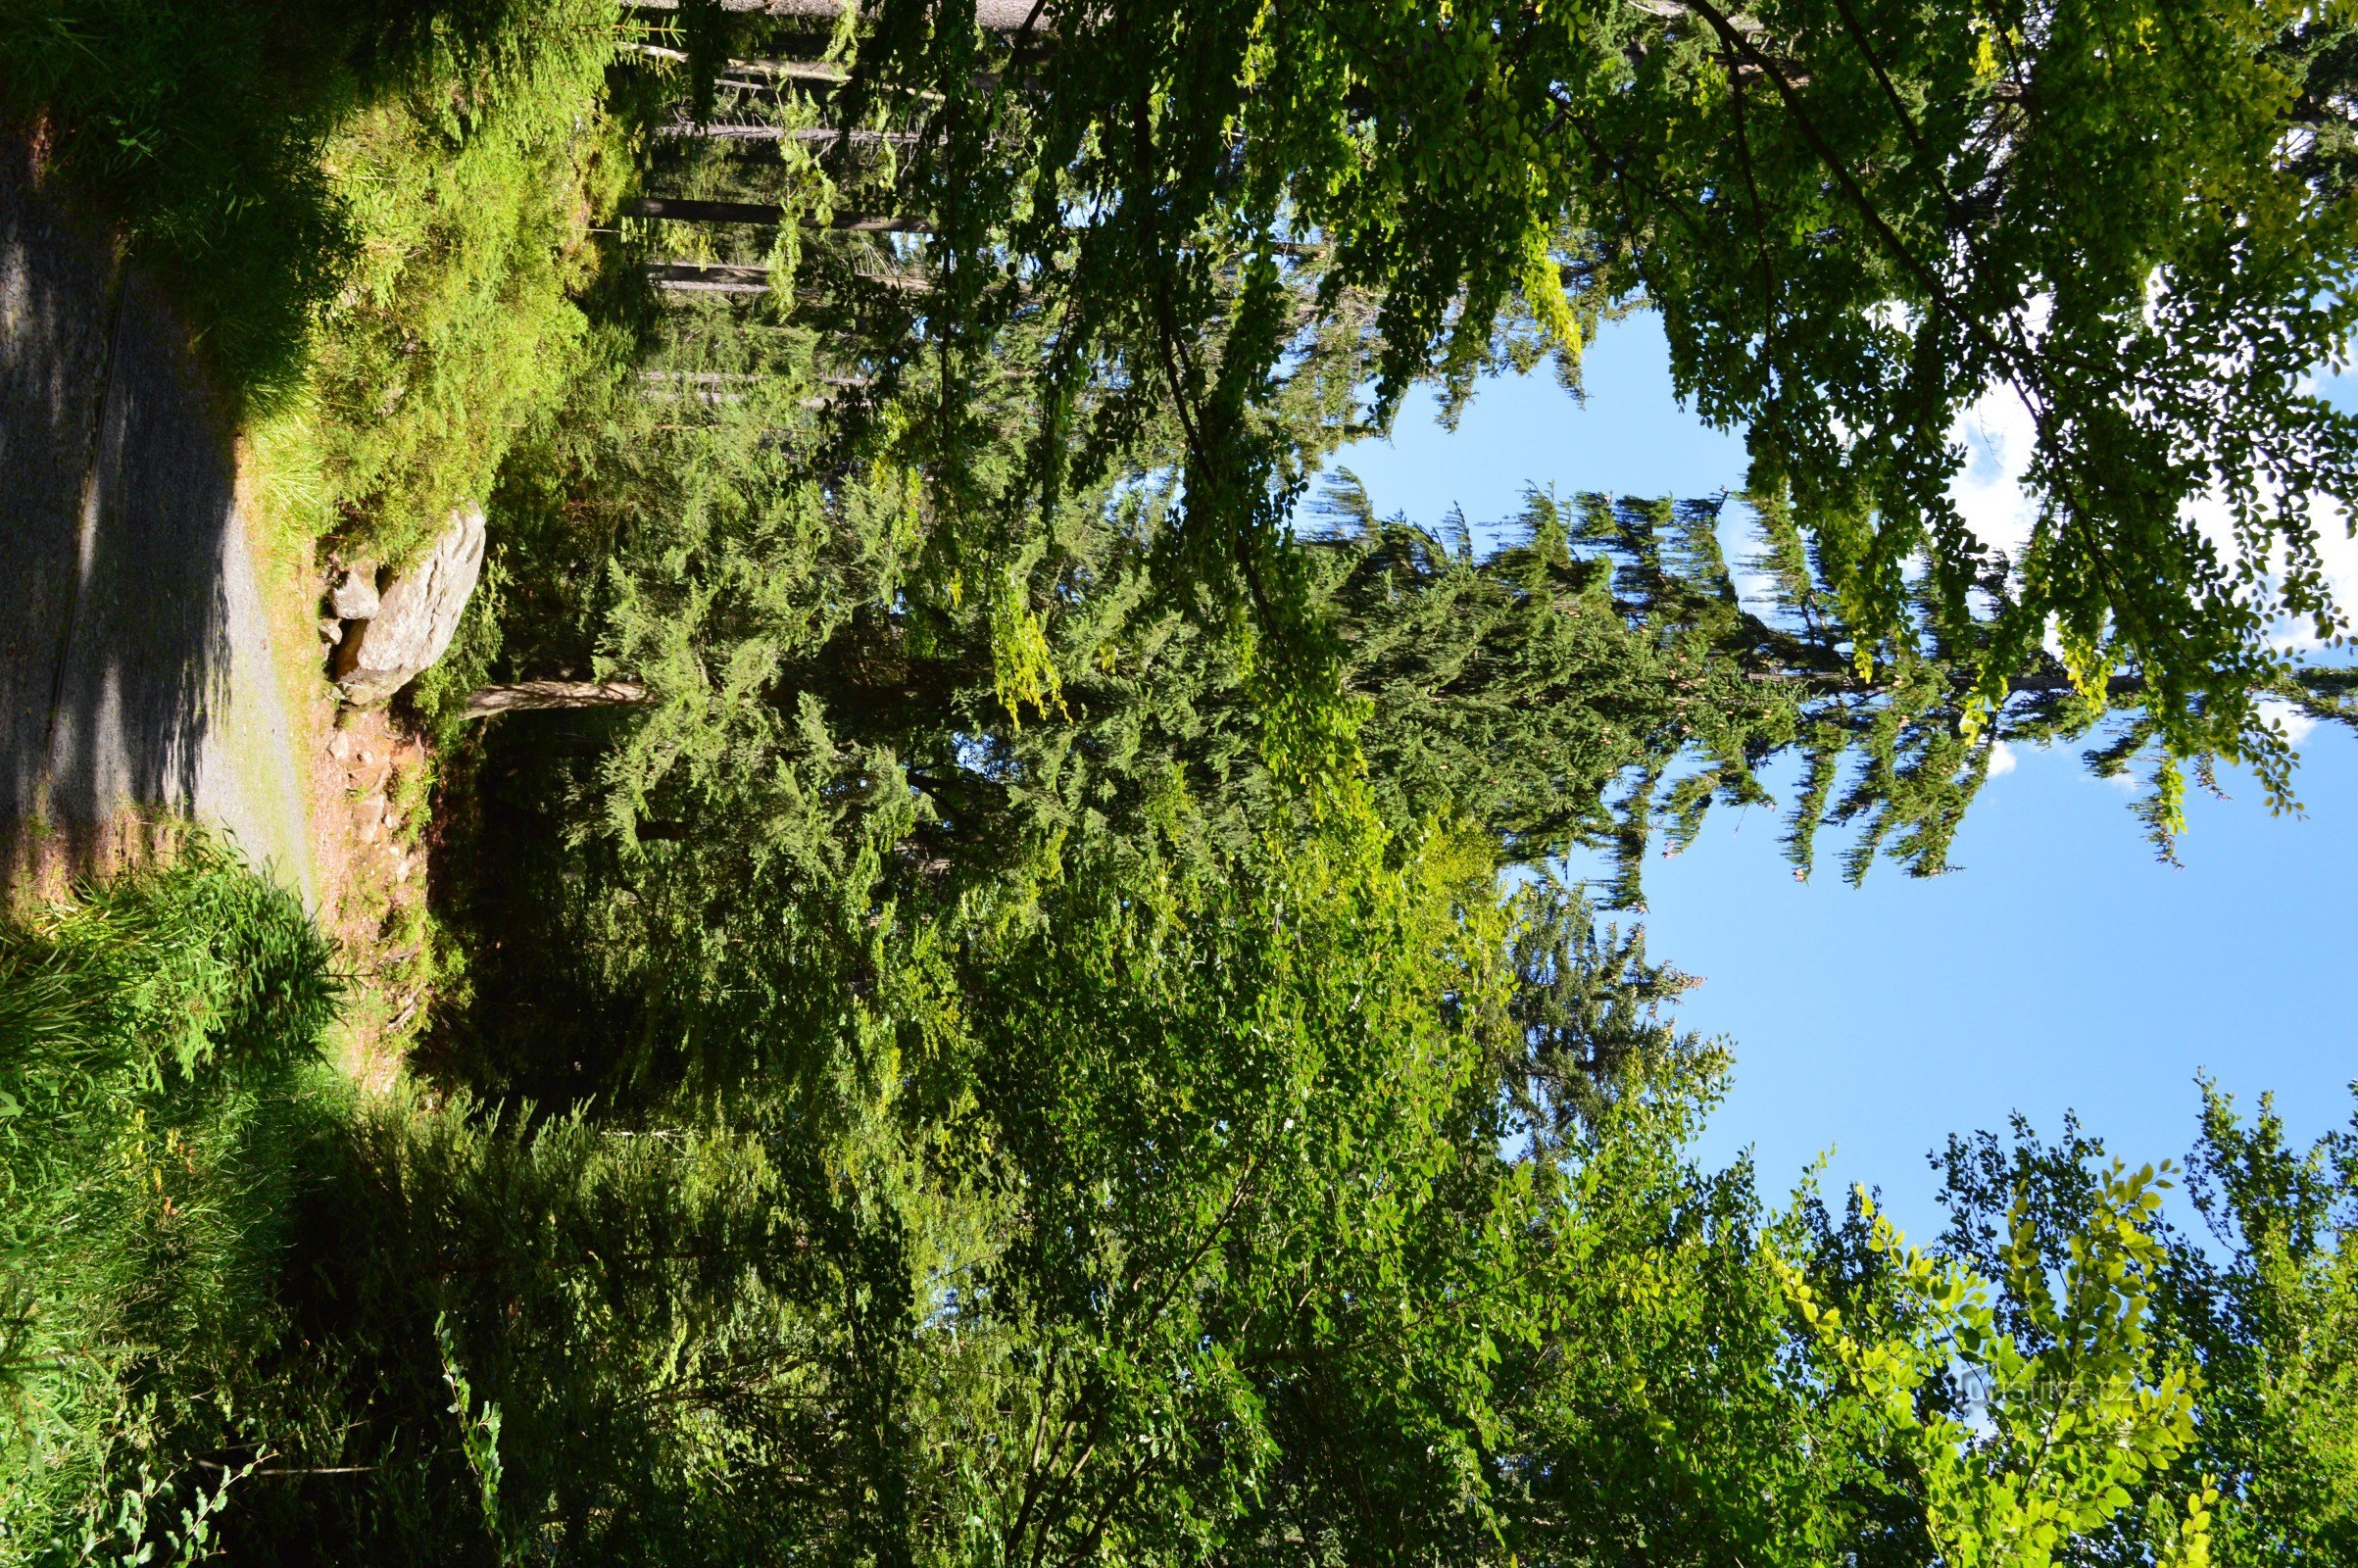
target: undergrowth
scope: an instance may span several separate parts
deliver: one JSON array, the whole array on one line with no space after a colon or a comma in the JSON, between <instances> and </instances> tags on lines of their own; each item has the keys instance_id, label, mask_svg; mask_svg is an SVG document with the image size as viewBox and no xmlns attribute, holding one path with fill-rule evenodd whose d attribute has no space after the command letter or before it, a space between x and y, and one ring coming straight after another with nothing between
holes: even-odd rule
<instances>
[{"instance_id":1,"label":"undergrowth","mask_svg":"<svg viewBox=\"0 0 2358 1568\"><path fill-rule=\"evenodd\" d=\"M399 561L429 541L453 506L486 496L504 450L532 411L554 406L581 361L584 320L569 299L594 270L589 219L628 174L600 108L607 67L624 31L613 0L0 0L0 114L33 129L55 181L121 234L127 256L172 289L261 463L259 493L280 530L305 540L329 534L346 553Z\"/></svg>"},{"instance_id":2,"label":"undergrowth","mask_svg":"<svg viewBox=\"0 0 2358 1568\"><path fill-rule=\"evenodd\" d=\"M518 1252L551 1204L591 1205L596 1195L564 1196L596 1146L565 1126L529 1138L460 1103L432 1110L409 1094L359 1095L322 1054L346 996L331 948L293 899L198 835L171 868L132 874L0 932L0 1568L92 1563L498 1563L498 1407L452 1398L506 1335L499 1304L517 1283L473 1261Z\"/></svg>"},{"instance_id":3,"label":"undergrowth","mask_svg":"<svg viewBox=\"0 0 2358 1568\"><path fill-rule=\"evenodd\" d=\"M718 1501L695 1483L720 1463L695 1409L676 1410L663 1391L678 1374L672 1327L693 1324L707 1258L733 1280L781 1180L765 1140L720 1133L606 1131L577 1116L497 1115L461 1098L432 1106L403 1086L384 1096L357 1094L321 1054L343 992L330 948L292 900L200 835L170 869L142 871L0 930L0 1568L75 1564L323 1563L467 1565L581 1557L594 1561L699 1562L756 1556L697 1527ZM728 1300L731 1355L767 1353L793 1315L749 1280ZM613 1509L614 1480L642 1484L641 1508Z\"/></svg>"},{"instance_id":4,"label":"undergrowth","mask_svg":"<svg viewBox=\"0 0 2358 1568\"><path fill-rule=\"evenodd\" d=\"M251 1429L252 1366L275 1353L287 1326L276 1290L312 1148L338 1136L347 1102L319 1053L339 999L328 949L295 901L200 837L172 869L131 877L0 933L0 1563L136 1558L144 1545L168 1561L204 1553L224 1495L269 1457Z\"/></svg>"}]
</instances>

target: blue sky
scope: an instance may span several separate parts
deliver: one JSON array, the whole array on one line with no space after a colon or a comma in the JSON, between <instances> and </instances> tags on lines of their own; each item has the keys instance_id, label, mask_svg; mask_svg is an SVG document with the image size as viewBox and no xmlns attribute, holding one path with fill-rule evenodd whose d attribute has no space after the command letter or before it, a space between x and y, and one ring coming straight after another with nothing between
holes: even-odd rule
<instances>
[{"instance_id":1,"label":"blue sky","mask_svg":"<svg viewBox=\"0 0 2358 1568\"><path fill-rule=\"evenodd\" d=\"M1820 1152L1831 1152L1826 1187L1879 1186L1895 1222L1925 1240L1940 1226L1927 1153L1954 1131L2000 1127L2016 1108L2051 1134L2069 1108L2131 1164L2182 1155L2192 1140L2202 1069L2247 1103L2272 1089L2292 1132L2306 1139L2349 1120L2358 1066L2358 1015L2339 976L2352 958L2344 902L2358 886L2358 743L2344 731L2318 729L2302 743L2302 817L2272 816L2248 779L2223 778L2234 799L2193 801L2179 870L2156 863L2119 786L2089 777L2074 750L2023 755L1983 792L1951 855L1961 873L1922 882L1881 865L1857 891L1842 885L1823 843L1817 879L1797 885L1778 854L1773 816L1720 811L1692 851L1647 866L1649 949L1705 980L1681 1009L1687 1025L1732 1039L1737 1078L1699 1152L1719 1163L1751 1147L1765 1193L1783 1193ZM1658 323L1644 315L1605 328L1585 359L1586 407L1564 395L1548 371L1486 383L1452 434L1438 427L1429 396L1405 407L1390 441L1360 442L1336 458L1366 481L1377 509L1432 523L1456 505L1476 526L1515 514L1527 484L1643 495L1700 495L1742 483L1742 440L1704 427L1674 402ZM1982 452L1981 479L2003 466Z\"/></svg>"}]
</instances>

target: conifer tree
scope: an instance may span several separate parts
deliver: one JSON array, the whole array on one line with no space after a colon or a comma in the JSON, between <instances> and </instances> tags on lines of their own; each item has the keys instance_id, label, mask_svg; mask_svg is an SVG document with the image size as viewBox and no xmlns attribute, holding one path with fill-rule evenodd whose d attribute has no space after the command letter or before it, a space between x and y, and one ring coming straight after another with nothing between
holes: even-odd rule
<instances>
[{"instance_id":1,"label":"conifer tree","mask_svg":"<svg viewBox=\"0 0 2358 1568\"><path fill-rule=\"evenodd\" d=\"M2130 4L2039 14L1839 1L1753 9L1614 0L1550 10L1044 3L1011 31L979 27L969 6L899 0L832 36L851 73L825 108L840 126L897 115L917 131L893 188L931 228L926 301L876 297L861 307L885 363L944 366L928 443L946 475L978 430L972 392L996 366L1023 363L1045 389L1031 428L1032 489L1046 518L1064 480L1151 396L1180 427L1187 501L1169 565L1258 617L1268 662L1339 702L1338 678L1283 549L1300 471L1298 430L1263 418L1319 306L1365 297L1381 425L1412 380L1436 374L1460 394L1485 365L1553 353L1570 375L1599 316L1641 299L1664 312L1677 382L1706 416L1748 429L1756 495L1790 511L1861 642L1847 657L1863 673L1914 638L1926 612L1957 650L1970 731L2027 676L2053 627L2073 689L2092 702L2126 678L2162 753L2154 820L2174 822L2183 761L2213 755L2249 761L2281 798L2290 753L2260 700L2292 675L2274 639L2287 626L2338 636L2316 547L2318 520L2352 497L2354 425L2306 390L2348 334L2349 207L2333 171L2349 119L2341 24L2225 0L2157 22ZM1970 536L1948 496L1956 416L1992 390L2025 399L2038 430L2039 527L2018 561ZM1135 392L1091 405L1078 388L1107 376ZM2129 103L2201 106L2150 125ZM2233 526L2203 532L2196 507L2221 508Z\"/></svg>"}]
</instances>

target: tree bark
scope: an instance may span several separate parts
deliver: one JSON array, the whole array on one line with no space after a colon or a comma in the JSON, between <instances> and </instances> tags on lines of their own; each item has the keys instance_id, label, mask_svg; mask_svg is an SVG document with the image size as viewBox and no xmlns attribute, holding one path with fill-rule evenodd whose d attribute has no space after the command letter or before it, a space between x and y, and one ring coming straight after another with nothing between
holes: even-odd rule
<instances>
[{"instance_id":1,"label":"tree bark","mask_svg":"<svg viewBox=\"0 0 2358 1568\"><path fill-rule=\"evenodd\" d=\"M788 128L761 122L728 122L700 124L687 120L660 126L657 134L667 138L753 142L786 141L801 144L828 145L847 140L854 146L912 145L918 138L915 132L856 129L847 131L821 126Z\"/></svg>"},{"instance_id":2,"label":"tree bark","mask_svg":"<svg viewBox=\"0 0 2358 1568\"><path fill-rule=\"evenodd\" d=\"M643 684L635 681L539 680L477 689L467 701L465 718L473 719L511 711L582 709L588 708L645 706L656 700Z\"/></svg>"},{"instance_id":3,"label":"tree bark","mask_svg":"<svg viewBox=\"0 0 2358 1568\"><path fill-rule=\"evenodd\" d=\"M780 204L664 197L643 197L624 203L621 216L714 223L778 224L785 220L786 209ZM808 226L854 232L893 232L931 233L931 223L922 218L838 213L824 225L812 223Z\"/></svg>"},{"instance_id":4,"label":"tree bark","mask_svg":"<svg viewBox=\"0 0 2358 1568\"><path fill-rule=\"evenodd\" d=\"M718 0L718 8L725 12L807 18L816 21L833 21L846 9L844 0ZM1037 8L1033 0L974 0L975 24L985 31L1013 32L1021 29ZM625 0L625 4L637 10L676 11L680 0Z\"/></svg>"}]
</instances>

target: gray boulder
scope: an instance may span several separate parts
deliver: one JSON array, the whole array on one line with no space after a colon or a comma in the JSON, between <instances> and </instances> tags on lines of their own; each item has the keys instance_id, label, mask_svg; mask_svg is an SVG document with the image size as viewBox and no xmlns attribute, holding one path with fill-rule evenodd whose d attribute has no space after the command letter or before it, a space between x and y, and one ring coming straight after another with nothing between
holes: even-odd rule
<instances>
[{"instance_id":1,"label":"gray boulder","mask_svg":"<svg viewBox=\"0 0 2358 1568\"><path fill-rule=\"evenodd\" d=\"M362 706L382 703L446 653L480 575L485 546L485 518L480 507L467 506L455 512L431 549L418 563L399 573L383 593L374 616L355 623L337 650L336 680L347 701Z\"/></svg>"}]
</instances>

